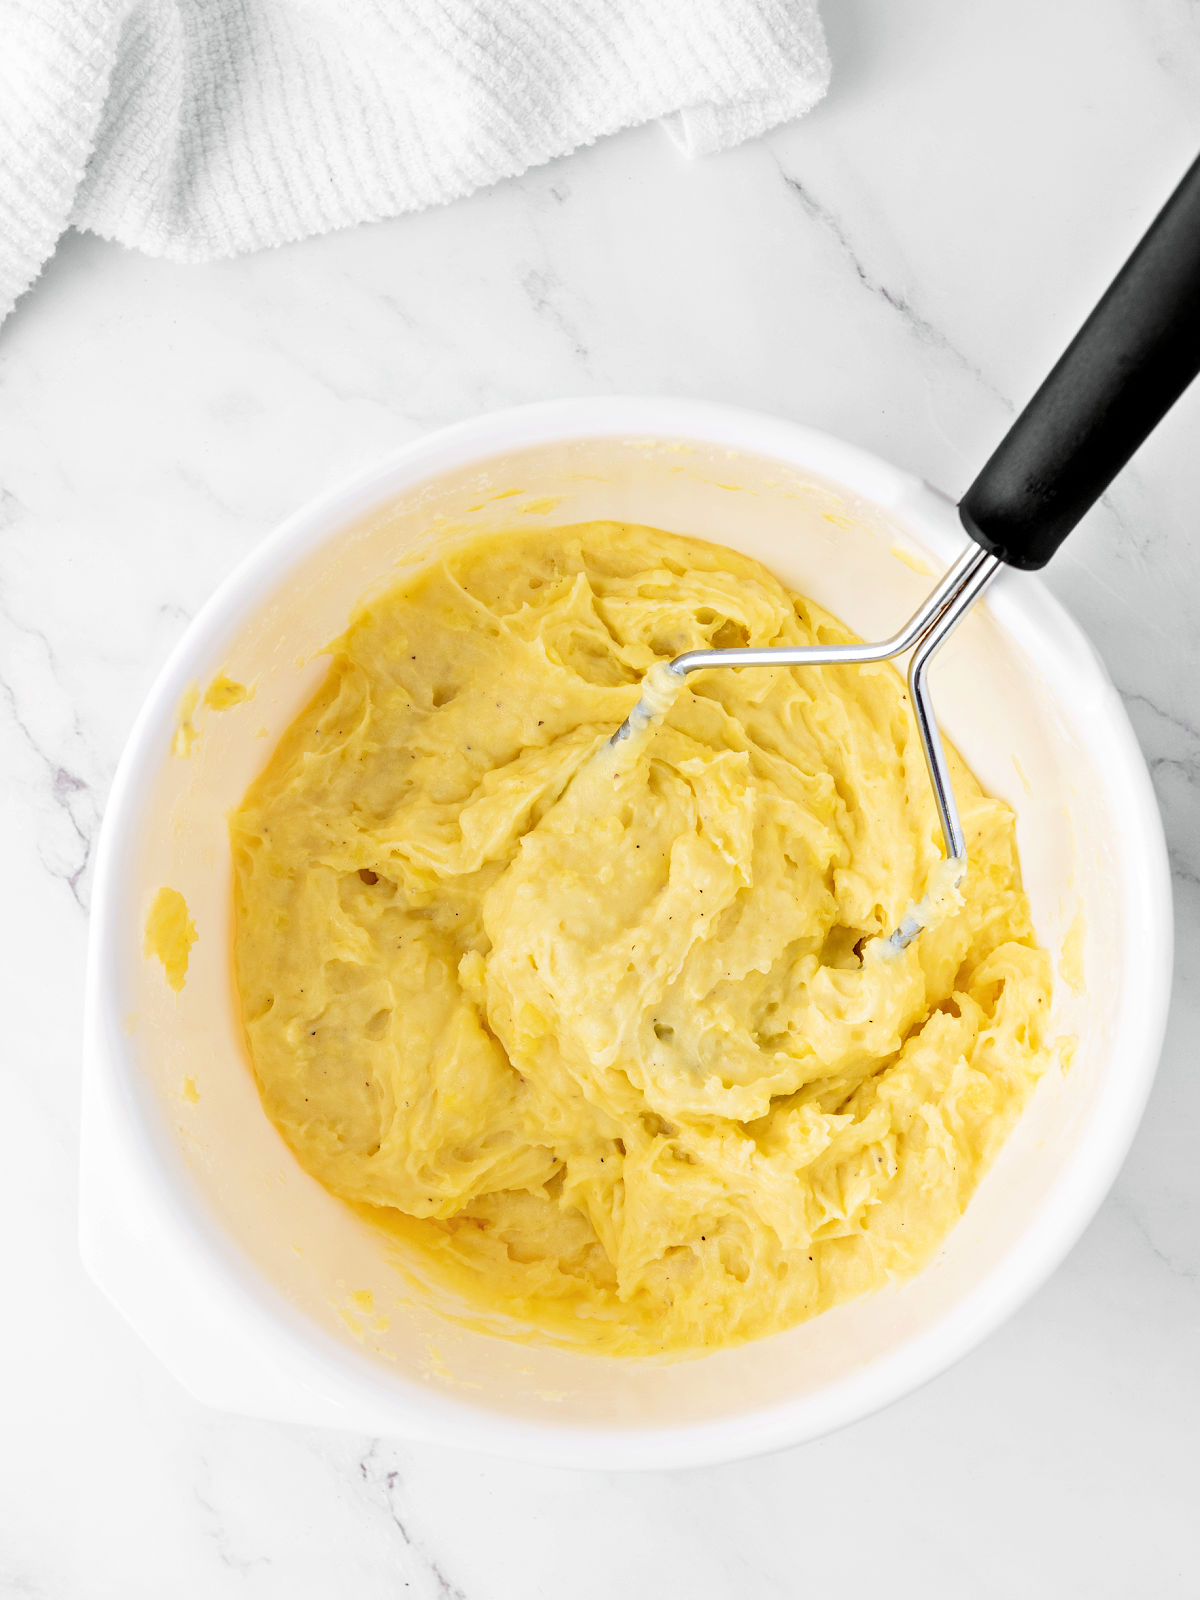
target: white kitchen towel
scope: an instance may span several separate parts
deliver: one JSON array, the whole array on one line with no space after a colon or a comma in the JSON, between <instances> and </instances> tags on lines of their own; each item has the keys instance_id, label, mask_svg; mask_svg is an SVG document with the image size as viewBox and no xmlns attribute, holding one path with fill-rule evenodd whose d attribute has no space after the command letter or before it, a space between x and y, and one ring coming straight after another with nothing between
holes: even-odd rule
<instances>
[{"instance_id":1,"label":"white kitchen towel","mask_svg":"<svg viewBox=\"0 0 1200 1600\"><path fill-rule=\"evenodd\" d=\"M825 91L830 70L815 0L0 0L0 319L37 275L65 228L71 224L155 255L188 262L228 256L454 199L628 126L661 117L690 154L727 148L809 110Z\"/></svg>"}]
</instances>

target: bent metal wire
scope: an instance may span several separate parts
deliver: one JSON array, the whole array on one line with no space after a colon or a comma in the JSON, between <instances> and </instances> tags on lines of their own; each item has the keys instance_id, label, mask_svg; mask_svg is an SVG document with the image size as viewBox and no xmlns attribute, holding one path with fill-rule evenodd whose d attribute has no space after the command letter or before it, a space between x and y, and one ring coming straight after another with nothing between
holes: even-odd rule
<instances>
[{"instance_id":1,"label":"bent metal wire","mask_svg":"<svg viewBox=\"0 0 1200 1600\"><path fill-rule=\"evenodd\" d=\"M955 885L961 882L967 867L966 845L928 683L928 666L939 649L1005 563L977 546L968 547L905 625L884 642L840 645L750 647L688 651L672 660L667 669L681 679L691 672L720 667L748 667L857 665L894 659L911 651L907 675L912 705ZM660 708L641 699L609 742L618 745L635 729L653 721ZM896 950L904 948L921 930L919 917L910 912L890 935L888 943Z\"/></svg>"}]
</instances>

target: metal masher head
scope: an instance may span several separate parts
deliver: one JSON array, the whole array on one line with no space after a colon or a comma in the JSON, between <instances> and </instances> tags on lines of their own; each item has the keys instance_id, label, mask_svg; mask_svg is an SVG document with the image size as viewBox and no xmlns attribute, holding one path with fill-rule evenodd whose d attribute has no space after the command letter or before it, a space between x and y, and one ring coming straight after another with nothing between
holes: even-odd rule
<instances>
[{"instance_id":1,"label":"metal masher head","mask_svg":"<svg viewBox=\"0 0 1200 1600\"><path fill-rule=\"evenodd\" d=\"M974 545L963 554L910 619L893 636L879 643L692 650L673 659L665 669L679 688L689 673L718 667L847 666L890 660L911 652L907 672L910 695L944 839L948 875L957 887L967 870L967 851L948 767L928 685L928 668L935 654L1003 565L1001 559ZM670 684L659 678L644 687L642 696L609 743L616 745L653 723L667 710L671 699ZM924 925L923 906L919 903L911 907L886 941L893 950L901 950L914 939Z\"/></svg>"}]
</instances>

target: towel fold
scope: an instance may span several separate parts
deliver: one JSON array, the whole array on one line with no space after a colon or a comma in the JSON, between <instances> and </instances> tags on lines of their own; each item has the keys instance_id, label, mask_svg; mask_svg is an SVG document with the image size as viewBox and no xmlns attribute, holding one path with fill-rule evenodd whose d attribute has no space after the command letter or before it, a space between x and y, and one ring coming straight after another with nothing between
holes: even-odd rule
<instances>
[{"instance_id":1,"label":"towel fold","mask_svg":"<svg viewBox=\"0 0 1200 1600\"><path fill-rule=\"evenodd\" d=\"M660 118L689 154L725 149L809 110L827 88L829 66L815 0L0 0L0 318L36 277L64 229L71 224L154 255L192 262L233 255L446 202L632 125Z\"/></svg>"}]
</instances>

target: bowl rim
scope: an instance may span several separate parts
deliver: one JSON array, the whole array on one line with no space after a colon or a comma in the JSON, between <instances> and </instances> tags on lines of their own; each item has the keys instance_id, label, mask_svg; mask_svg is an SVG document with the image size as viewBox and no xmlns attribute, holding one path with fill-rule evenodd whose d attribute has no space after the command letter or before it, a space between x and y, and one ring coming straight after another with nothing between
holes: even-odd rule
<instances>
[{"instance_id":1,"label":"bowl rim","mask_svg":"<svg viewBox=\"0 0 1200 1600\"><path fill-rule=\"evenodd\" d=\"M1130 1148L1157 1068L1170 1000L1173 936L1171 881L1163 829L1149 773L1121 699L1095 651L1069 614L1035 576L996 585L987 602L997 622L1047 671L1086 692L1090 724L1102 728L1112 809L1124 824L1116 865L1130 912L1122 937L1126 997L1137 996L1138 1030L1123 1023L1129 1046L1092 1105L1088 1130L1067 1165L1058 1172L1032 1225L978 1285L931 1326L817 1392L722 1418L649 1427L533 1421L465 1401L392 1373L383 1385L371 1361L294 1311L214 1222L137 1091L118 1014L117 930L124 870L131 857L139 797L158 765L184 690L286 574L360 515L420 482L518 450L574 439L620 438L690 442L775 461L872 502L936 553L949 558L964 539L952 501L867 450L800 423L738 407L665 397L611 396L542 402L483 414L420 437L299 508L247 553L199 611L162 667L132 726L113 780L97 845L85 986L84 1089L111 1107L139 1180L229 1318L278 1354L283 1367L324 1398L349 1426L560 1466L662 1468L714 1464L805 1442L870 1414L950 1368L1024 1302L1063 1260L1099 1207ZM89 1227L87 1186L81 1192L80 1225L85 1267L123 1311ZM85 1115L83 1153L104 1136ZM301 1399L291 1420L310 1420Z\"/></svg>"}]
</instances>

